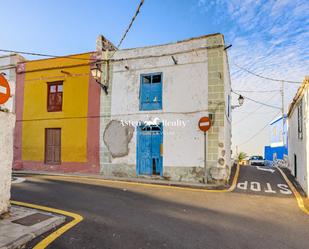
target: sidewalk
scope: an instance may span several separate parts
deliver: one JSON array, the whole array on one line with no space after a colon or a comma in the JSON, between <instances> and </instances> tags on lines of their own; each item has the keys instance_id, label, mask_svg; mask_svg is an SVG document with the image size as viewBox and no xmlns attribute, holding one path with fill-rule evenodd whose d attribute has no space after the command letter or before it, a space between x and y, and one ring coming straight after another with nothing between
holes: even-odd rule
<instances>
[{"instance_id":1,"label":"sidewalk","mask_svg":"<svg viewBox=\"0 0 309 249\"><path fill-rule=\"evenodd\" d=\"M19 248L21 247L36 237L44 233L65 222L65 217L46 212L14 205L12 205L11 208L10 213L6 215L6 217L0 220L0 249L8 249Z\"/></svg>"},{"instance_id":2,"label":"sidewalk","mask_svg":"<svg viewBox=\"0 0 309 249\"><path fill-rule=\"evenodd\" d=\"M228 185L216 184L210 184L196 183L186 182L172 181L166 180L159 178L153 179L155 178L145 177L130 178L126 177L108 177L100 175L95 174L73 173L61 173L41 171L27 171L19 170L17 171L13 171L14 176L15 175L39 175L66 176L81 177L83 178L98 179L114 181L132 182L139 183L159 185L173 186L178 187L183 187L201 189L221 189L219 190L225 189L229 187ZM233 175L230 177L233 178Z\"/></svg>"},{"instance_id":3,"label":"sidewalk","mask_svg":"<svg viewBox=\"0 0 309 249\"><path fill-rule=\"evenodd\" d=\"M305 208L309 210L309 196L307 196L305 192L302 188L301 186L293 175L292 175L290 170L286 167L280 167L280 169L284 172L287 177L291 182L300 194L302 197L304 204Z\"/></svg>"}]
</instances>

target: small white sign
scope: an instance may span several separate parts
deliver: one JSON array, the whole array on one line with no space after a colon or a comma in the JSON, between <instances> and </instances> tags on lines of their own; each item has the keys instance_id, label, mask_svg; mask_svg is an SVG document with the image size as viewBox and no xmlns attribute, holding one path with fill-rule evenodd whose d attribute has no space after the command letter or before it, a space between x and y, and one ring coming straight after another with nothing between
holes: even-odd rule
<instances>
[{"instance_id":1,"label":"small white sign","mask_svg":"<svg viewBox=\"0 0 309 249\"><path fill-rule=\"evenodd\" d=\"M6 87L0 86L0 93L7 95L5 94L7 94L7 88Z\"/></svg>"},{"instance_id":2,"label":"small white sign","mask_svg":"<svg viewBox=\"0 0 309 249\"><path fill-rule=\"evenodd\" d=\"M200 126L209 126L209 122L202 122L201 121Z\"/></svg>"}]
</instances>

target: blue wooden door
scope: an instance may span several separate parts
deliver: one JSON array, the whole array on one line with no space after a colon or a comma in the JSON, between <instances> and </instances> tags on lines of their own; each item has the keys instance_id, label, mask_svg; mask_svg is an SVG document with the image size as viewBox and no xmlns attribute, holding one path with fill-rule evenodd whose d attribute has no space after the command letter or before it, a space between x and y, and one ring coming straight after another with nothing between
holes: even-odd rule
<instances>
[{"instance_id":1,"label":"blue wooden door","mask_svg":"<svg viewBox=\"0 0 309 249\"><path fill-rule=\"evenodd\" d=\"M139 156L139 172L140 174L151 175L151 163L152 165L151 156L151 132L147 131L142 131L140 137Z\"/></svg>"},{"instance_id":2,"label":"blue wooden door","mask_svg":"<svg viewBox=\"0 0 309 249\"><path fill-rule=\"evenodd\" d=\"M138 128L137 141L137 175L162 175L163 169L163 162L161 152L161 145L163 141L162 125L158 126L141 126Z\"/></svg>"}]
</instances>

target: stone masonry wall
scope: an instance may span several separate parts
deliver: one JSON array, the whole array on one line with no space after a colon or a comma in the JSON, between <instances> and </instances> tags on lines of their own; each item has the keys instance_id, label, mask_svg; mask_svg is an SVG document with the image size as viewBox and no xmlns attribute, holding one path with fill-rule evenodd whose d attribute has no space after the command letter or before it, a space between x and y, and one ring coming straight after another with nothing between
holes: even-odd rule
<instances>
[{"instance_id":1,"label":"stone masonry wall","mask_svg":"<svg viewBox=\"0 0 309 249\"><path fill-rule=\"evenodd\" d=\"M107 167L104 167L108 165L111 163L111 156L107 147L105 143L103 142L104 138L104 132L106 127L110 121L111 119L111 108L112 86L112 81L111 76L112 78L111 68L106 63L102 63L102 76L101 80L103 84L104 83L108 81L108 92L107 96L103 90L101 90L100 103L100 157L100 172L104 174L103 169ZM107 51L103 53L103 58L107 58L109 56L109 52ZM109 71L109 75L107 75L107 68Z\"/></svg>"},{"instance_id":2,"label":"stone masonry wall","mask_svg":"<svg viewBox=\"0 0 309 249\"><path fill-rule=\"evenodd\" d=\"M13 158L13 138L15 119L15 115L9 113L5 113L0 111L0 159L1 157L0 164L0 215L4 213L8 212L9 206L11 183L12 164Z\"/></svg>"},{"instance_id":3,"label":"stone masonry wall","mask_svg":"<svg viewBox=\"0 0 309 249\"><path fill-rule=\"evenodd\" d=\"M207 162L208 180L209 182L216 181L225 181L228 177L228 173L224 163L224 159L225 149L231 149L229 148L225 148L224 139L224 130L225 104L224 74L223 46L215 47L217 45L224 45L223 36L215 36L208 39L208 46L214 46L214 48L208 50L208 107L209 113L213 116L211 129L207 133L208 138L207 141Z\"/></svg>"}]
</instances>

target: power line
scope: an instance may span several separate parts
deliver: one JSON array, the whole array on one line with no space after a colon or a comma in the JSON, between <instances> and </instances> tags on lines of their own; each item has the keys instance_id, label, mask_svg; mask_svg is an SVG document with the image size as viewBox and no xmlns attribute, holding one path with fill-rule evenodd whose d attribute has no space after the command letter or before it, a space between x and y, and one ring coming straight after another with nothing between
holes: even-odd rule
<instances>
[{"instance_id":1,"label":"power line","mask_svg":"<svg viewBox=\"0 0 309 249\"><path fill-rule=\"evenodd\" d=\"M118 50L121 45L127 34L131 28L136 18L139 13L142 6L144 2L144 0L141 0L141 1L135 13L135 14L131 20L131 21L124 33L120 41L117 46L117 48Z\"/></svg>"},{"instance_id":2,"label":"power line","mask_svg":"<svg viewBox=\"0 0 309 249\"><path fill-rule=\"evenodd\" d=\"M245 90L237 89L234 91L241 92L248 92L261 93L274 92L278 92L282 91L280 89L266 90Z\"/></svg>"},{"instance_id":3,"label":"power line","mask_svg":"<svg viewBox=\"0 0 309 249\"><path fill-rule=\"evenodd\" d=\"M244 98L256 103L272 108L279 109L281 110L281 107L271 105L258 101L243 95L236 92L232 90L232 94L233 93L239 96L240 96L240 95L244 97Z\"/></svg>"},{"instance_id":4,"label":"power line","mask_svg":"<svg viewBox=\"0 0 309 249\"><path fill-rule=\"evenodd\" d=\"M247 72L248 73L260 78L262 78L268 80L279 82L282 82L283 81L287 83L297 84L301 84L301 82L295 81L286 80L280 79L276 79L264 76L251 71L241 66L240 66L234 62L233 63L234 65L240 69Z\"/></svg>"},{"instance_id":5,"label":"power line","mask_svg":"<svg viewBox=\"0 0 309 249\"><path fill-rule=\"evenodd\" d=\"M57 120L79 119L86 119L105 118L117 118L133 116L148 115L161 115L163 116L167 114L168 115L172 114L175 115L191 115L201 113L208 112L211 110L207 109L202 109L194 111L179 112L175 111L165 112L164 113L160 112L147 112L143 113L139 112L135 113L125 113L117 114L105 115L77 116L60 117L54 118L56 117L46 118L24 119L16 119L16 122L25 122L38 121Z\"/></svg>"},{"instance_id":6,"label":"power line","mask_svg":"<svg viewBox=\"0 0 309 249\"><path fill-rule=\"evenodd\" d=\"M242 143L237 146L239 146L243 145L249 142L250 141L262 132L269 124L269 123L281 113L281 111L277 113L265 126L252 136L248 139Z\"/></svg>"},{"instance_id":7,"label":"power line","mask_svg":"<svg viewBox=\"0 0 309 249\"><path fill-rule=\"evenodd\" d=\"M116 47L116 49L114 50L109 58L109 59L113 59L112 58L116 52L120 47L122 43L126 37L134 22L136 18L139 13L141 8L144 3L144 0L141 0L137 9L129 24L118 44Z\"/></svg>"},{"instance_id":8,"label":"power line","mask_svg":"<svg viewBox=\"0 0 309 249\"><path fill-rule=\"evenodd\" d=\"M250 112L241 119L233 123L233 125L235 125L241 122L245 119L254 114L256 114L256 110L257 111L263 107L263 105L261 105L257 107L254 111ZM276 93L270 97L267 101L269 101L276 95L278 94Z\"/></svg>"},{"instance_id":9,"label":"power line","mask_svg":"<svg viewBox=\"0 0 309 249\"><path fill-rule=\"evenodd\" d=\"M71 57L75 55L63 56L47 54L38 53L30 52L20 51L4 49L0 49L1 52L13 53L29 55L44 57L55 58L63 58L81 60L85 60L90 61L95 60L97 59L91 59L76 57Z\"/></svg>"}]
</instances>

